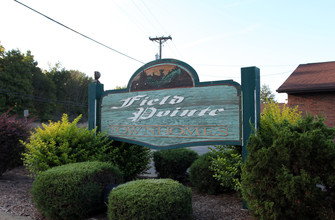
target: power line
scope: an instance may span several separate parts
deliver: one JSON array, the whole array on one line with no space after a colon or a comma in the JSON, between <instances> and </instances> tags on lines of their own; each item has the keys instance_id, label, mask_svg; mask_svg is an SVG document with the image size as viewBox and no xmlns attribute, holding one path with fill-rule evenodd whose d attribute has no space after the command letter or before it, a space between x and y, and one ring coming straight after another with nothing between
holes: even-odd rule
<instances>
[{"instance_id":1,"label":"power line","mask_svg":"<svg viewBox=\"0 0 335 220\"><path fill-rule=\"evenodd\" d=\"M288 73L292 73L292 71L286 71L284 72L273 73L271 74L261 75L261 77L269 77L273 76L280 75ZM217 75L201 74L201 76L204 76L217 78L221 78L222 77ZM241 77L239 76L228 76L227 78L239 79Z\"/></svg>"},{"instance_id":2,"label":"power line","mask_svg":"<svg viewBox=\"0 0 335 220\"><path fill-rule=\"evenodd\" d=\"M194 64L192 65L203 66L212 66L216 67L214 66L221 67L236 67L247 66L245 65L235 65L219 64ZM298 66L295 64L271 64L269 65L259 65L259 67L277 67L292 66Z\"/></svg>"},{"instance_id":3,"label":"power line","mask_svg":"<svg viewBox=\"0 0 335 220\"><path fill-rule=\"evenodd\" d=\"M156 30L156 27L155 26L151 21L144 13L135 2L136 1L132 0L132 2L135 6L137 9L141 14L148 22L149 23L152 25L155 30Z\"/></svg>"},{"instance_id":4,"label":"power line","mask_svg":"<svg viewBox=\"0 0 335 220\"><path fill-rule=\"evenodd\" d=\"M13 0L16 2L31 10L56 23L59 25L63 26L63 27L76 33L77 34L81 35L81 36L86 38L98 44L124 56L133 60L141 63L144 64L144 62L138 60L128 55L121 52L106 45L100 42L77 31L57 21L38 11L16 0Z\"/></svg>"},{"instance_id":5,"label":"power line","mask_svg":"<svg viewBox=\"0 0 335 220\"><path fill-rule=\"evenodd\" d=\"M113 0L113 2L116 6L124 15L124 16L128 18L128 20L135 24L138 29L139 30L145 35L146 35L150 36L146 33L150 32L147 30L143 30L147 28L141 23L140 22L136 22L136 20L134 20L132 16L130 16L128 12L121 7L115 0Z\"/></svg>"},{"instance_id":6,"label":"power line","mask_svg":"<svg viewBox=\"0 0 335 220\"><path fill-rule=\"evenodd\" d=\"M160 27L165 33L166 34L168 34L157 18L155 16L150 9L146 4L145 1L141 0L144 6L154 19ZM180 55L182 57L181 53L180 52L172 40L171 41L176 50ZM176 57L176 54L175 54L173 49L172 48L168 42L167 44L171 49L171 50L175 55Z\"/></svg>"},{"instance_id":7,"label":"power line","mask_svg":"<svg viewBox=\"0 0 335 220\"><path fill-rule=\"evenodd\" d=\"M167 34L166 30L164 28L157 18L155 16L150 9L146 4L145 1L141 0L142 3L147 12L149 12L149 13L153 19L152 20L157 21L156 22L162 31L166 33L164 34ZM156 26L151 22L151 19L148 18L145 13L143 13L141 9L139 7L135 2L134 0L132 0L132 1L135 6L140 12L145 19L149 22L154 29L155 30L157 30ZM177 57L176 53L175 52L172 48L168 42L167 44L168 46L171 50L173 54ZM179 54L181 54L176 46L173 41L171 41L173 45Z\"/></svg>"}]
</instances>

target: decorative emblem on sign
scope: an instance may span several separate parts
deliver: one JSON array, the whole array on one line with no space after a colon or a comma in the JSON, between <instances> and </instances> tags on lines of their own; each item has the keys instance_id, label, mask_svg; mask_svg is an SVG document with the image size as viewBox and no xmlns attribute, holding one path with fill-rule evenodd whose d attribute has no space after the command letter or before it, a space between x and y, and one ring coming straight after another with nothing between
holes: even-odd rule
<instances>
[{"instance_id":1,"label":"decorative emblem on sign","mask_svg":"<svg viewBox=\"0 0 335 220\"><path fill-rule=\"evenodd\" d=\"M130 91L136 91L147 90L167 88L175 88L180 87L193 86L194 83L190 75L187 71L176 65L170 64L159 65L150 67L142 71L134 78L130 87Z\"/></svg>"}]
</instances>

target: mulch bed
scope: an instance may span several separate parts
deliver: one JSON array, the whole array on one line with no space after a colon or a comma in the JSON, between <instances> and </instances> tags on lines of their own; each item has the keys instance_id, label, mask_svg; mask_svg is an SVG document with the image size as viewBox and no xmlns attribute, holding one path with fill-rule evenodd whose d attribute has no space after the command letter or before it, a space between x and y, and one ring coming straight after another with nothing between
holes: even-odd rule
<instances>
[{"instance_id":1,"label":"mulch bed","mask_svg":"<svg viewBox=\"0 0 335 220\"><path fill-rule=\"evenodd\" d=\"M29 172L23 167L18 167L3 174L0 178L0 212L3 212L18 216L25 216L35 220L44 220L43 216L37 210L32 202L32 197L29 192L33 183L33 179L28 176ZM242 210L242 201L237 193L226 194L216 195L218 196L212 195L200 194L193 189L193 195L192 199L193 213L192 220L222 220L226 219L233 220L252 219L247 210ZM101 214L93 217L86 220L107 220L106 214Z\"/></svg>"}]
</instances>

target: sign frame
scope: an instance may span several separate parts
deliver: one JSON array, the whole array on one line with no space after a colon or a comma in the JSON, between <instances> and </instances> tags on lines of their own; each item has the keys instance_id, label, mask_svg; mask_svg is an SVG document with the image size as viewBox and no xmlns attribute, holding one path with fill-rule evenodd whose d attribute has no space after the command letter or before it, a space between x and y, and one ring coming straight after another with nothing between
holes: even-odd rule
<instances>
[{"instance_id":1,"label":"sign frame","mask_svg":"<svg viewBox=\"0 0 335 220\"><path fill-rule=\"evenodd\" d=\"M177 144L162 148L161 147L150 144L123 138L114 137L113 140L122 141L149 147L155 149L168 149L172 148L209 145L242 145L242 155L243 161L245 160L247 153L246 147L247 141L253 129L257 129L259 125L260 115L260 70L256 67L249 67L241 68L241 84L238 83L232 80L225 80L205 82L200 82L198 75L194 69L189 65L181 61L173 59L160 59L148 63L139 68L132 76L129 81L126 89L110 90L104 91L104 85L97 81L89 85L89 129L97 128L97 131L101 131L101 106L103 98L110 94L116 94L134 92L131 87L133 82L140 73L149 68L156 65L162 65L168 63L180 66L188 71L193 84L192 86L197 88L215 86L226 85L235 87L240 98L240 137L239 141L211 141L195 143L189 143ZM172 89L176 89L175 87L173 88L155 89L157 90ZM177 88L183 88L186 86L177 86ZM154 89L148 89L147 91L156 90ZM143 87L141 91L146 91Z\"/></svg>"}]
</instances>

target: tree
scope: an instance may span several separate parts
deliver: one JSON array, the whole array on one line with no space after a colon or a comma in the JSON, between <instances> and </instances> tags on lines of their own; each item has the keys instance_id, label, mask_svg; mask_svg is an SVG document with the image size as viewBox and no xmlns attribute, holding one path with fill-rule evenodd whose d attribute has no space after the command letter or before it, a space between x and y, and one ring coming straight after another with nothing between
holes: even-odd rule
<instances>
[{"instance_id":1,"label":"tree","mask_svg":"<svg viewBox=\"0 0 335 220\"><path fill-rule=\"evenodd\" d=\"M32 84L34 88L34 93L33 91L34 99L34 104L36 111L36 113L41 121L46 121L51 119L56 105L56 97L55 93L56 91L56 87L53 81L46 76L46 74L41 71L36 71L33 75L33 79Z\"/></svg>"},{"instance_id":2,"label":"tree","mask_svg":"<svg viewBox=\"0 0 335 220\"><path fill-rule=\"evenodd\" d=\"M71 118L75 118L81 113L85 119L87 115L88 91L88 87L89 83L93 82L92 78L77 70L67 70L62 67L60 63L58 63L46 73L47 77L54 83L57 89L55 93L57 105L55 109L55 116L54 120L58 120L64 112Z\"/></svg>"},{"instance_id":3,"label":"tree","mask_svg":"<svg viewBox=\"0 0 335 220\"><path fill-rule=\"evenodd\" d=\"M260 95L260 102L264 104L271 102L277 103L277 101L275 99L275 95L271 90L268 85L264 84L263 84L261 88Z\"/></svg>"},{"instance_id":4,"label":"tree","mask_svg":"<svg viewBox=\"0 0 335 220\"><path fill-rule=\"evenodd\" d=\"M2 57L5 50L5 49L0 43L0 57ZM1 44L1 40L0 42Z\"/></svg>"},{"instance_id":5,"label":"tree","mask_svg":"<svg viewBox=\"0 0 335 220\"><path fill-rule=\"evenodd\" d=\"M19 50L12 50L7 52L2 52L1 56L0 69L0 89L1 95L0 100L1 102L0 111L4 112L11 108L14 113L22 113L24 109L33 109L33 105L32 98L33 93L32 78L33 72L38 71L37 63L29 50L26 54L22 54Z\"/></svg>"},{"instance_id":6,"label":"tree","mask_svg":"<svg viewBox=\"0 0 335 220\"><path fill-rule=\"evenodd\" d=\"M305 118L301 118L301 114L296 108L292 109L285 107L281 112L278 104L270 103L266 107L261 117L260 128L251 135L247 145L248 155L242 170L242 194L248 205L249 210L252 215L258 219L335 219L335 168L334 164L335 158L335 147L333 140L335 133L335 128L327 128L322 118L315 118L309 115Z\"/></svg>"},{"instance_id":7,"label":"tree","mask_svg":"<svg viewBox=\"0 0 335 220\"><path fill-rule=\"evenodd\" d=\"M118 84L115 88L115 90L124 89L128 88L127 87L126 85L122 86L118 86Z\"/></svg>"},{"instance_id":8,"label":"tree","mask_svg":"<svg viewBox=\"0 0 335 220\"><path fill-rule=\"evenodd\" d=\"M58 63L48 71L43 71L38 67L33 55L28 50L25 55L17 49L5 52L4 46L0 45L0 112L5 112L12 107L12 113L16 113L23 114L23 110L28 109L30 113L37 115L39 119L43 121L48 120L57 120L66 112L72 119L81 114L86 118L88 110L87 108L88 98L88 84L94 80L77 70L67 70Z\"/></svg>"}]
</instances>

